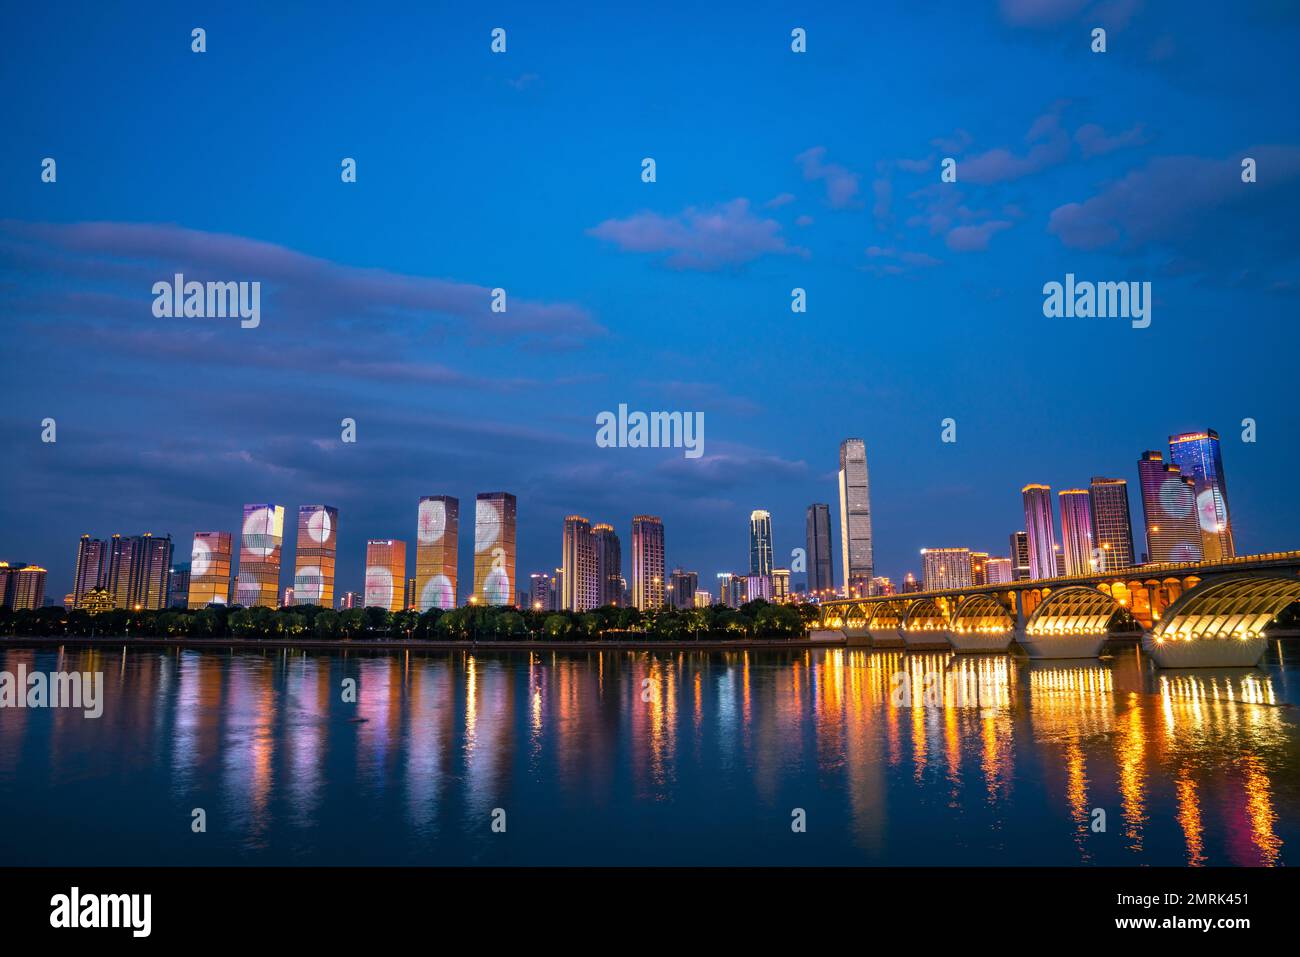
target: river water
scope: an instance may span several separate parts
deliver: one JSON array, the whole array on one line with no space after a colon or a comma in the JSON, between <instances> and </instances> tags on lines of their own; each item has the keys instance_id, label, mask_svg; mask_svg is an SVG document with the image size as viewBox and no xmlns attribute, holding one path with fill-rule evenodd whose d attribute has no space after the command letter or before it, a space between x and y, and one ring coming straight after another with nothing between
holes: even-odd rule
<instances>
[{"instance_id":1,"label":"river water","mask_svg":"<svg viewBox=\"0 0 1300 957\"><path fill-rule=\"evenodd\" d=\"M1099 661L1031 664L1008 656L962 656L821 649L718 652L254 651L24 648L0 644L0 670L103 672L103 715L93 719L74 709L0 709L0 864L767 864L790 865L1066 864L1294 865L1300 821L1300 648L1276 643L1257 670L1158 672L1130 645Z\"/></svg>"}]
</instances>

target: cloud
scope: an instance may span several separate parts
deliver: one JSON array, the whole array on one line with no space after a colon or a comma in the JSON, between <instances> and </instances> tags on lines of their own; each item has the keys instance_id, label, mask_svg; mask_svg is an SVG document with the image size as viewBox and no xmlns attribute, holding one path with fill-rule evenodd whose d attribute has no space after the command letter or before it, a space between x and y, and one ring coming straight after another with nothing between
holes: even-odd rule
<instances>
[{"instance_id":1,"label":"cloud","mask_svg":"<svg viewBox=\"0 0 1300 957\"><path fill-rule=\"evenodd\" d=\"M1066 105L1062 100L1050 107L1048 112L1036 118L1025 137L1025 142L1032 145L1022 155L1005 148L996 148L961 160L958 165L958 180L979 184L987 184L1023 178L1059 164L1068 158L1071 147L1070 137L1061 124L1061 114Z\"/></svg>"},{"instance_id":2,"label":"cloud","mask_svg":"<svg viewBox=\"0 0 1300 957\"><path fill-rule=\"evenodd\" d=\"M955 252L983 251L987 249L991 238L994 234L1011 227L1012 223L1002 220L991 220L980 224L960 226L951 230L945 238L946 245Z\"/></svg>"},{"instance_id":3,"label":"cloud","mask_svg":"<svg viewBox=\"0 0 1300 957\"><path fill-rule=\"evenodd\" d=\"M795 162L801 166L805 181L824 181L827 192L827 201L832 208L839 209L849 208L857 205L857 196L859 189L859 175L838 164L824 162L826 151L824 146L816 146L805 151L795 157Z\"/></svg>"},{"instance_id":4,"label":"cloud","mask_svg":"<svg viewBox=\"0 0 1300 957\"><path fill-rule=\"evenodd\" d=\"M1080 127L1075 131L1074 140L1079 146L1085 158L1103 155L1130 146L1141 145L1147 141L1142 123L1138 123L1129 130L1113 135L1108 135L1100 125L1090 123Z\"/></svg>"},{"instance_id":5,"label":"cloud","mask_svg":"<svg viewBox=\"0 0 1300 957\"><path fill-rule=\"evenodd\" d=\"M780 234L781 226L775 220L755 217L746 198L738 198L729 202L705 209L690 207L673 217L651 212L641 212L620 220L607 220L588 230L589 235L613 243L624 251L648 253L670 253L665 264L674 269L709 271L750 262L765 255L807 254L805 250L789 245Z\"/></svg>"},{"instance_id":6,"label":"cloud","mask_svg":"<svg viewBox=\"0 0 1300 957\"><path fill-rule=\"evenodd\" d=\"M525 73L516 78L506 80L505 82L516 90L521 91L537 82L540 78L536 73Z\"/></svg>"},{"instance_id":7,"label":"cloud","mask_svg":"<svg viewBox=\"0 0 1300 957\"><path fill-rule=\"evenodd\" d=\"M792 193L784 192L772 198L764 204L764 208L774 209L795 202L796 198Z\"/></svg>"},{"instance_id":8,"label":"cloud","mask_svg":"<svg viewBox=\"0 0 1300 957\"><path fill-rule=\"evenodd\" d=\"M1300 184L1300 147L1271 145L1251 147L1221 159L1190 156L1158 157L1107 186L1090 199L1061 205L1050 214L1048 230L1069 248L1088 250L1106 249L1134 253L1164 251L1168 256L1165 267L1183 272L1208 271L1224 274L1260 262L1282 262L1300 256L1300 240L1294 224L1300 213L1297 188ZM1248 155L1258 163L1258 183L1248 184L1241 182L1241 160Z\"/></svg>"},{"instance_id":9,"label":"cloud","mask_svg":"<svg viewBox=\"0 0 1300 957\"><path fill-rule=\"evenodd\" d=\"M1089 19L1109 29L1118 29L1126 26L1142 5L1141 0L1102 0L1095 2L1088 0L999 0L999 9L1003 19L1009 26L1040 29L1059 25L1086 13Z\"/></svg>"}]
</instances>

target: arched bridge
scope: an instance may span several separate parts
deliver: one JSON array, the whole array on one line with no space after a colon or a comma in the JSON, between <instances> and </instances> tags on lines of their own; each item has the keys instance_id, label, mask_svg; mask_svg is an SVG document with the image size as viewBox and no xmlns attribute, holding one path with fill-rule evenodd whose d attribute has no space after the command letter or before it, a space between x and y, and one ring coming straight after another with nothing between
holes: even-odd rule
<instances>
[{"instance_id":1,"label":"arched bridge","mask_svg":"<svg viewBox=\"0 0 1300 957\"><path fill-rule=\"evenodd\" d=\"M845 633L850 644L869 644L876 647L951 648L958 651L1005 651L1014 640L1032 657L1096 657L1108 635L1141 633L1144 647L1162 667L1256 665L1265 648L1264 627L1300 597L1300 551L1247 556L1216 562L1146 565L1100 575L1062 577L935 591L822 602L816 630Z\"/></svg>"}]
</instances>

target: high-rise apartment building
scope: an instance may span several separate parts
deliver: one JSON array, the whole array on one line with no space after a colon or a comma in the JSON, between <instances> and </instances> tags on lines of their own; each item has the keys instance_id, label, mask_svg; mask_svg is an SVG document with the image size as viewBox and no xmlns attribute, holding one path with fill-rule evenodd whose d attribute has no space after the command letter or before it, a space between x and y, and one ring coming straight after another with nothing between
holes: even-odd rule
<instances>
[{"instance_id":1,"label":"high-rise apartment building","mask_svg":"<svg viewBox=\"0 0 1300 957\"><path fill-rule=\"evenodd\" d=\"M193 539L190 566L190 579L187 603L190 609L203 608L210 604L224 605L228 603L233 562L233 535L228 532L196 532Z\"/></svg>"},{"instance_id":2,"label":"high-rise apartment building","mask_svg":"<svg viewBox=\"0 0 1300 957\"><path fill-rule=\"evenodd\" d=\"M166 608L187 608L191 573L191 563L187 562L173 563L169 570Z\"/></svg>"},{"instance_id":3,"label":"high-rise apartment building","mask_svg":"<svg viewBox=\"0 0 1300 957\"><path fill-rule=\"evenodd\" d=\"M1149 562L1157 563L1198 562L1203 558L1202 536L1197 517L1195 479L1182 474L1179 466L1165 463L1160 451L1145 451L1138 463Z\"/></svg>"},{"instance_id":4,"label":"high-rise apartment building","mask_svg":"<svg viewBox=\"0 0 1300 957\"><path fill-rule=\"evenodd\" d=\"M657 610L663 607L665 587L664 544L664 528L660 517L648 515L636 515L632 520L631 555L632 601L634 606L641 610Z\"/></svg>"},{"instance_id":5,"label":"high-rise apartment building","mask_svg":"<svg viewBox=\"0 0 1300 957\"><path fill-rule=\"evenodd\" d=\"M315 605L327 608L333 608L338 530L338 509L325 505L305 505L299 507L295 559L295 571L292 600L294 605Z\"/></svg>"},{"instance_id":6,"label":"high-rise apartment building","mask_svg":"<svg viewBox=\"0 0 1300 957\"><path fill-rule=\"evenodd\" d=\"M621 543L612 525L600 523L593 526L593 534L596 564L596 574L600 593L598 606L624 606L624 581L621 562Z\"/></svg>"},{"instance_id":7,"label":"high-rise apartment building","mask_svg":"<svg viewBox=\"0 0 1300 957\"><path fill-rule=\"evenodd\" d=\"M418 505L414 605L421 612L436 608L446 610L456 607L458 580L458 532L459 500L455 497L445 495L423 496Z\"/></svg>"},{"instance_id":8,"label":"high-rise apartment building","mask_svg":"<svg viewBox=\"0 0 1300 957\"><path fill-rule=\"evenodd\" d=\"M1011 559L1006 557L990 557L985 562L985 583L990 585L1011 583L1013 579L1014 569Z\"/></svg>"},{"instance_id":9,"label":"high-rise apartment building","mask_svg":"<svg viewBox=\"0 0 1300 957\"><path fill-rule=\"evenodd\" d=\"M1203 561L1217 561L1234 557L1236 553L1231 523L1218 433L1213 428L1200 431L1177 434L1169 437L1170 461L1180 468L1182 475L1193 479L1196 504L1196 512L1201 536Z\"/></svg>"},{"instance_id":10,"label":"high-rise apartment building","mask_svg":"<svg viewBox=\"0 0 1300 957\"><path fill-rule=\"evenodd\" d=\"M1043 579L1056 576L1058 572L1051 491L1049 486L1041 484L1029 484L1022 489L1022 493L1028 540L1030 575L1031 579Z\"/></svg>"},{"instance_id":11,"label":"high-rise apartment building","mask_svg":"<svg viewBox=\"0 0 1300 957\"><path fill-rule=\"evenodd\" d=\"M124 537L115 534L109 542L109 563L105 586L113 596L117 608L137 610L159 610L167 606L167 580L172 558L172 544L170 536L155 537L149 533L139 536Z\"/></svg>"},{"instance_id":12,"label":"high-rise apartment building","mask_svg":"<svg viewBox=\"0 0 1300 957\"><path fill-rule=\"evenodd\" d=\"M244 607L277 607L279 599L279 583L284 520L284 506L270 504L247 504L243 508L239 565L236 584L236 603Z\"/></svg>"},{"instance_id":13,"label":"high-rise apartment building","mask_svg":"<svg viewBox=\"0 0 1300 957\"><path fill-rule=\"evenodd\" d=\"M873 574L873 553L868 470L863 439L851 438L841 442L839 457L840 533L845 597L867 596Z\"/></svg>"},{"instance_id":14,"label":"high-rise apartment building","mask_svg":"<svg viewBox=\"0 0 1300 957\"><path fill-rule=\"evenodd\" d=\"M971 587L971 554L969 548L922 548L924 591L930 591Z\"/></svg>"},{"instance_id":15,"label":"high-rise apartment building","mask_svg":"<svg viewBox=\"0 0 1300 957\"><path fill-rule=\"evenodd\" d=\"M807 588L810 593L829 596L835 587L829 505L822 503L813 503L806 508L806 540Z\"/></svg>"},{"instance_id":16,"label":"high-rise apartment building","mask_svg":"<svg viewBox=\"0 0 1300 957\"><path fill-rule=\"evenodd\" d=\"M75 569L73 595L75 607L81 607L82 598L91 590L104 587L107 582L110 559L110 545L108 541L93 538L83 533L79 542Z\"/></svg>"},{"instance_id":17,"label":"high-rise apartment building","mask_svg":"<svg viewBox=\"0 0 1300 957\"><path fill-rule=\"evenodd\" d=\"M47 570L39 565L19 565L13 566L0 561L0 606L6 606L15 610L34 610L44 606Z\"/></svg>"},{"instance_id":18,"label":"high-rise apartment building","mask_svg":"<svg viewBox=\"0 0 1300 957\"><path fill-rule=\"evenodd\" d=\"M970 565L971 581L972 585L978 586L986 584L986 565L989 558L989 553L972 551L970 554Z\"/></svg>"},{"instance_id":19,"label":"high-rise apartment building","mask_svg":"<svg viewBox=\"0 0 1300 957\"><path fill-rule=\"evenodd\" d=\"M789 600L791 596L791 569L775 568L772 573L772 579L773 601L782 602Z\"/></svg>"},{"instance_id":20,"label":"high-rise apartment building","mask_svg":"<svg viewBox=\"0 0 1300 957\"><path fill-rule=\"evenodd\" d=\"M699 579L698 573L677 568L672 571L670 579L669 588L672 607L680 610L694 608L694 596L698 589Z\"/></svg>"},{"instance_id":21,"label":"high-rise apartment building","mask_svg":"<svg viewBox=\"0 0 1300 957\"><path fill-rule=\"evenodd\" d=\"M551 595L552 575L545 573L531 573L530 578L529 607L535 611L547 611L552 610L552 599Z\"/></svg>"},{"instance_id":22,"label":"high-rise apartment building","mask_svg":"<svg viewBox=\"0 0 1300 957\"><path fill-rule=\"evenodd\" d=\"M1094 559L1099 561L1098 571L1111 572L1129 568L1134 564L1134 553L1127 484L1124 479L1100 477L1092 477L1090 484L1090 490Z\"/></svg>"},{"instance_id":23,"label":"high-rise apartment building","mask_svg":"<svg viewBox=\"0 0 1300 957\"><path fill-rule=\"evenodd\" d=\"M562 609L581 612L600 606L601 589L598 579L594 537L590 523L584 516L568 515L564 521L562 548L563 590Z\"/></svg>"},{"instance_id":24,"label":"high-rise apartment building","mask_svg":"<svg viewBox=\"0 0 1300 957\"><path fill-rule=\"evenodd\" d=\"M401 611L404 607L406 580L406 542L398 540L367 540L364 586L364 607L382 607L391 612Z\"/></svg>"},{"instance_id":25,"label":"high-rise apartment building","mask_svg":"<svg viewBox=\"0 0 1300 957\"><path fill-rule=\"evenodd\" d=\"M1062 546L1064 565L1064 575L1081 576L1089 574L1093 569L1092 518L1090 504L1090 492L1086 489L1066 489L1058 493L1061 516Z\"/></svg>"},{"instance_id":26,"label":"high-rise apartment building","mask_svg":"<svg viewBox=\"0 0 1300 957\"><path fill-rule=\"evenodd\" d=\"M1030 547L1027 532L1023 531L1012 532L1010 539L1010 559L1012 563L1014 581L1031 579Z\"/></svg>"},{"instance_id":27,"label":"high-rise apartment building","mask_svg":"<svg viewBox=\"0 0 1300 957\"><path fill-rule=\"evenodd\" d=\"M479 603L487 605L510 605L514 600L517 507L516 496L506 492L478 493L476 500L475 541L475 577L474 596Z\"/></svg>"}]
</instances>

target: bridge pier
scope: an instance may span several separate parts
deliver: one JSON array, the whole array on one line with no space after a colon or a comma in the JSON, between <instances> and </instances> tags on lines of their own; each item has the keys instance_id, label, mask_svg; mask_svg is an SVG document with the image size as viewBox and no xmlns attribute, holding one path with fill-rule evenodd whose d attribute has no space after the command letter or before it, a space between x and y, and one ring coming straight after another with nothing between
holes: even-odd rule
<instances>
[{"instance_id":1,"label":"bridge pier","mask_svg":"<svg viewBox=\"0 0 1300 957\"><path fill-rule=\"evenodd\" d=\"M955 651L962 653L1003 653L1008 650L1014 633L1010 629L1002 630L964 629L960 630L950 629L945 632L947 640Z\"/></svg>"},{"instance_id":2,"label":"bridge pier","mask_svg":"<svg viewBox=\"0 0 1300 957\"><path fill-rule=\"evenodd\" d=\"M1042 633L1029 635L1023 625L1016 629L1015 640L1031 659L1064 659L1097 658L1107 638L1106 630L1060 634Z\"/></svg>"},{"instance_id":3,"label":"bridge pier","mask_svg":"<svg viewBox=\"0 0 1300 957\"><path fill-rule=\"evenodd\" d=\"M842 632L846 637L846 644L849 646L870 646L873 644L870 630L866 628L859 628L845 627Z\"/></svg>"},{"instance_id":4,"label":"bridge pier","mask_svg":"<svg viewBox=\"0 0 1300 957\"><path fill-rule=\"evenodd\" d=\"M948 640L948 632L943 629L902 628L898 630L901 635L900 644L910 650L920 651L925 650L950 650L951 646Z\"/></svg>"},{"instance_id":5,"label":"bridge pier","mask_svg":"<svg viewBox=\"0 0 1300 957\"><path fill-rule=\"evenodd\" d=\"M870 630L871 642L872 646L878 648L901 648L906 646L903 636L898 628L879 628Z\"/></svg>"},{"instance_id":6,"label":"bridge pier","mask_svg":"<svg viewBox=\"0 0 1300 957\"><path fill-rule=\"evenodd\" d=\"M1235 637L1179 639L1159 637L1150 633L1144 633L1140 642L1143 652L1151 657L1158 667L1169 669L1251 667L1258 665L1267 647L1267 639L1261 634L1240 638Z\"/></svg>"}]
</instances>

